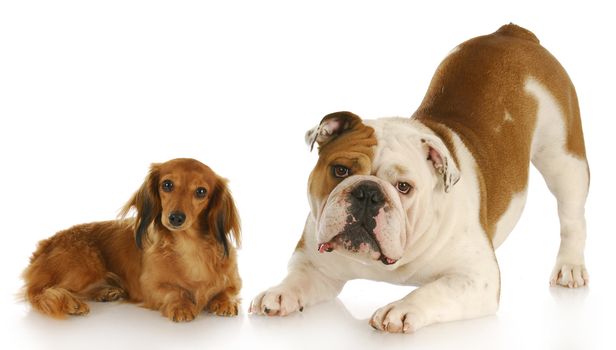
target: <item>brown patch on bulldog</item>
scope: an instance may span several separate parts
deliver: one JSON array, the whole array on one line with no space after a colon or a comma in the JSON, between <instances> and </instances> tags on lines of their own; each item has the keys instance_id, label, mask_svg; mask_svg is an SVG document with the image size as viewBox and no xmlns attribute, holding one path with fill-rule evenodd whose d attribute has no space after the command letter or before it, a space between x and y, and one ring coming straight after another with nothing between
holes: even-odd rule
<instances>
[{"instance_id":1,"label":"brown patch on bulldog","mask_svg":"<svg viewBox=\"0 0 616 350\"><path fill-rule=\"evenodd\" d=\"M309 193L321 203L326 200L329 194L342 179L334 176L332 166L341 165L351 170L349 175L370 174L374 155L374 147L377 143L373 128L365 125L357 115L349 112L337 112L325 116L320 124L322 126L326 123L336 120L339 127L326 141L319 141L319 158L309 178Z\"/></svg>"},{"instance_id":2,"label":"brown patch on bulldog","mask_svg":"<svg viewBox=\"0 0 616 350\"><path fill-rule=\"evenodd\" d=\"M302 235L300 239L297 243L294 251L301 250L305 247L305 240L303 234Z\"/></svg>"},{"instance_id":3,"label":"brown patch on bulldog","mask_svg":"<svg viewBox=\"0 0 616 350\"><path fill-rule=\"evenodd\" d=\"M554 57L540 45L535 35L529 31L513 24L502 26L496 33L472 39L462 44L440 64L424 98L414 117L433 130L451 148L452 143L448 128L458 134L477 162L481 197L480 220L489 237L493 238L497 222L507 209L514 194L524 191L527 185L531 143L536 122L538 103L535 97L525 92L525 83L529 77L546 87L558 102L565 120L567 151L582 160L586 157L578 104L575 90L566 72Z\"/></svg>"}]
</instances>

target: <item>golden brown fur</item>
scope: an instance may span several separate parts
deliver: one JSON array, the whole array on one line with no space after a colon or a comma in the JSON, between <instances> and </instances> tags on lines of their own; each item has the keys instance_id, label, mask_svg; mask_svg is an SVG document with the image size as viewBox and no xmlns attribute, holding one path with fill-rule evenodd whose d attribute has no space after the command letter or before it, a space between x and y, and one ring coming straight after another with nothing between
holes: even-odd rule
<instances>
[{"instance_id":1,"label":"golden brown fur","mask_svg":"<svg viewBox=\"0 0 616 350\"><path fill-rule=\"evenodd\" d=\"M324 202L337 184L342 180L333 176L331 168L336 165L342 165L348 168L353 175L370 174L374 155L374 147L377 143L373 128L363 124L361 118L351 112L336 112L325 116L320 124L324 123L331 119L337 119L343 124L336 137L319 143L319 158L309 178L309 190L312 200L316 200L320 203ZM317 202L312 205L319 205Z\"/></svg>"},{"instance_id":2,"label":"golden brown fur","mask_svg":"<svg viewBox=\"0 0 616 350\"><path fill-rule=\"evenodd\" d=\"M217 315L237 315L239 303L237 296L241 287L241 280L238 274L235 249L230 239L240 246L240 222L233 200L226 186L226 181L217 175L208 167L193 159L175 159L161 164L153 164L143 184L126 205L119 220L78 225L63 231L40 243L23 275L25 282L25 296L35 309L57 318L88 313L89 309L84 300L110 301L123 299L156 310L174 321L191 321L204 309ZM185 213L185 221L180 225L173 226L168 215L173 212ZM172 191L163 191L162 184L166 179L174 182ZM196 188L206 189L203 199L196 195ZM124 218L132 209L136 209L136 218Z\"/></svg>"},{"instance_id":3,"label":"golden brown fur","mask_svg":"<svg viewBox=\"0 0 616 350\"><path fill-rule=\"evenodd\" d=\"M477 162L481 193L481 222L491 239L494 235L496 224L507 208L513 195L525 191L527 184L531 142L535 126L538 103L535 98L524 90L526 80L530 77L548 88L558 102L565 118L567 134L566 147L571 154L581 159L586 158L578 105L575 90L566 72L552 55L540 45L535 35L526 29L510 24L502 27L494 33L472 39L462 44L444 60L438 68L422 103L415 114L416 118L430 128L444 140L453 152L451 138L447 129L454 130L461 138ZM502 155L507 155L507 159L502 159Z\"/></svg>"}]
</instances>

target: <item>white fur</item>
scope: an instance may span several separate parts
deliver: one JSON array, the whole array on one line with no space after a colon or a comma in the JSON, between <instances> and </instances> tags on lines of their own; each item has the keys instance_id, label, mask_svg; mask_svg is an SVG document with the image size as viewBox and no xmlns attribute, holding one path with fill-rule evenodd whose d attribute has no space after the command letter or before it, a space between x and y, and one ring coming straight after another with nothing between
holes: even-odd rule
<instances>
[{"instance_id":1,"label":"white fur","mask_svg":"<svg viewBox=\"0 0 616 350\"><path fill-rule=\"evenodd\" d=\"M505 110L503 119L502 123L495 127L494 129L495 133L499 133L502 131L502 127L507 123L512 123L514 120L511 114L506 110Z\"/></svg>"},{"instance_id":2,"label":"white fur","mask_svg":"<svg viewBox=\"0 0 616 350\"><path fill-rule=\"evenodd\" d=\"M550 281L552 285L557 284L570 287L585 286L588 282L588 274L585 267L584 258L584 251L586 235L586 227L584 213L584 204L587 196L589 179L587 162L568 153L565 148L566 136L564 118L556 100L552 95L543 85L533 78L529 78L525 85L525 91L534 96L538 101L537 123L531 149L531 158L533 163L543 176L550 190L556 198L558 203L558 211L561 227L561 243L555 266Z\"/></svg>"},{"instance_id":3,"label":"white fur","mask_svg":"<svg viewBox=\"0 0 616 350\"><path fill-rule=\"evenodd\" d=\"M308 305L335 297L348 279L364 278L406 285L423 285L404 298L376 311L370 322L376 328L389 331L413 331L431 323L479 316L493 313L498 306L499 272L491 246L479 222L479 197L474 160L459 138L454 136L461 174L465 174L449 193L445 193L441 176L426 158L421 141L422 137L436 137L431 131L415 121L401 118L389 118L364 122L374 128L378 140L372 172L385 181L394 184L394 179L388 178L394 165L404 165L409 172L401 175L403 180L412 181L416 186L413 199L401 199L408 216L405 229L406 241L402 258L394 265L385 265L380 262L333 253L319 253L316 220L321 214L309 215L304 232L304 248L296 251L289 264L289 274L281 284L262 293L253 300L250 309L251 313L284 315ZM466 210L454 210L462 205Z\"/></svg>"}]
</instances>

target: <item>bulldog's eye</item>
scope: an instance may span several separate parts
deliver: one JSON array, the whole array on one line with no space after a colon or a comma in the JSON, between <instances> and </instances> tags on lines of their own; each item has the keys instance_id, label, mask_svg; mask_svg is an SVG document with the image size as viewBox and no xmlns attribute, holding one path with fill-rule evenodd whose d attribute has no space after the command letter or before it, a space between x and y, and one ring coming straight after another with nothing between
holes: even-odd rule
<instances>
[{"instance_id":1,"label":"bulldog's eye","mask_svg":"<svg viewBox=\"0 0 616 350\"><path fill-rule=\"evenodd\" d=\"M333 167L333 175L337 178L345 178L349 176L350 175L350 171L349 168L346 167L341 165L336 165L334 166Z\"/></svg>"},{"instance_id":2,"label":"bulldog's eye","mask_svg":"<svg viewBox=\"0 0 616 350\"><path fill-rule=\"evenodd\" d=\"M413 187L409 184L405 182L398 182L396 186L396 188L400 193L404 194L408 194L412 188Z\"/></svg>"},{"instance_id":3,"label":"bulldog's eye","mask_svg":"<svg viewBox=\"0 0 616 350\"><path fill-rule=\"evenodd\" d=\"M198 198L205 198L206 194L207 194L207 190L203 187L198 187L195 192L195 196Z\"/></svg>"},{"instance_id":4,"label":"bulldog's eye","mask_svg":"<svg viewBox=\"0 0 616 350\"><path fill-rule=\"evenodd\" d=\"M161 186L163 191L166 192L170 192L173 190L173 186L174 186L172 181L168 180L164 180Z\"/></svg>"}]
</instances>

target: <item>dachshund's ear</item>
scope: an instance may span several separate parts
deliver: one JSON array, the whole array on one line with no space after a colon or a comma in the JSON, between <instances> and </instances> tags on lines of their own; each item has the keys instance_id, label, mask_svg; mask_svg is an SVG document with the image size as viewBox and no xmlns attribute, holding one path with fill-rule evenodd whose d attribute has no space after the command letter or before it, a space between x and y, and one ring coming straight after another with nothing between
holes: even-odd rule
<instances>
[{"instance_id":1,"label":"dachshund's ear","mask_svg":"<svg viewBox=\"0 0 616 350\"><path fill-rule=\"evenodd\" d=\"M160 217L162 209L158 190L159 182L159 164L152 164L148 175L139 189L125 205L120 212L120 217L125 218L133 207L136 211L136 217L134 226L135 232L135 238L138 248L142 248L142 242L144 237L147 233L148 228L155 220L160 221Z\"/></svg>"},{"instance_id":2,"label":"dachshund's ear","mask_svg":"<svg viewBox=\"0 0 616 350\"><path fill-rule=\"evenodd\" d=\"M230 192L227 187L225 179L219 178L213 194L205 214L202 216L205 220L204 225L205 229L215 235L217 241L223 245L225 256L228 256L230 240L234 241L237 248L241 247L241 230L240 219L233 199Z\"/></svg>"}]
</instances>

